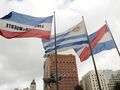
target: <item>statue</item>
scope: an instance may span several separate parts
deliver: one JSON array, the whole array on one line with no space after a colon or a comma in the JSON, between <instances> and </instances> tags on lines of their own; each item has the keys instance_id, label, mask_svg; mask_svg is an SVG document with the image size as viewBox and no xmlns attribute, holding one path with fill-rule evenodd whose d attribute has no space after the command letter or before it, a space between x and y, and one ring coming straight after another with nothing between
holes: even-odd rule
<instances>
[{"instance_id":1,"label":"statue","mask_svg":"<svg viewBox=\"0 0 120 90\"><path fill-rule=\"evenodd\" d=\"M53 72L52 74L51 72L50 77L51 78L43 78L44 84L45 82L45 87L47 87L47 85L51 88L52 87L51 84L56 84L57 83L56 79ZM58 81L61 81L62 77L60 77L62 76L58 77Z\"/></svg>"}]
</instances>

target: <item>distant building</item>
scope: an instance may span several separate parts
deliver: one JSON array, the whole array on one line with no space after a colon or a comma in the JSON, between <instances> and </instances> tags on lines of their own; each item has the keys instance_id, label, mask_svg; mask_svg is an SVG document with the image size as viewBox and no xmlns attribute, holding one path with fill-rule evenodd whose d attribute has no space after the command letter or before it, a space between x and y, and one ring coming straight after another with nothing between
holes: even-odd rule
<instances>
[{"instance_id":1,"label":"distant building","mask_svg":"<svg viewBox=\"0 0 120 90\"><path fill-rule=\"evenodd\" d=\"M73 55L58 55L58 76L61 76L62 78L62 79L59 84L59 90L74 90L75 87L78 83L79 85L78 74L77 69L75 56ZM56 75L56 71L55 71L56 69L55 64L56 66L55 62L56 64L55 58L55 54L53 54L47 59L46 60L44 66L44 78L46 78L50 77L51 72L53 75L54 73L54 77ZM51 87L53 88L45 87L44 86L44 90L56 90L56 86L55 84Z\"/></svg>"},{"instance_id":2,"label":"distant building","mask_svg":"<svg viewBox=\"0 0 120 90\"><path fill-rule=\"evenodd\" d=\"M100 84L102 88L102 90L114 90L115 85L117 82L120 83L120 70L115 71L111 70L98 70L99 80L100 78ZM98 86L98 82L97 81L95 72L93 70L89 71L86 75L83 76L81 82L80 80L80 85L82 85L83 89L84 90L100 90L97 88L99 88Z\"/></svg>"},{"instance_id":3,"label":"distant building","mask_svg":"<svg viewBox=\"0 0 120 90\"><path fill-rule=\"evenodd\" d=\"M105 77L105 78L108 84L109 81L112 77L112 75L116 75L119 71L120 72L119 70L115 71L111 70L103 70Z\"/></svg>"},{"instance_id":4,"label":"distant building","mask_svg":"<svg viewBox=\"0 0 120 90\"><path fill-rule=\"evenodd\" d=\"M24 90L31 90L28 88L29 87L22 89Z\"/></svg>"},{"instance_id":5,"label":"distant building","mask_svg":"<svg viewBox=\"0 0 120 90\"><path fill-rule=\"evenodd\" d=\"M115 85L118 81L120 84L120 71L116 71L117 73L116 74L112 74L110 79L109 80L108 84L109 90L114 90Z\"/></svg>"},{"instance_id":6,"label":"distant building","mask_svg":"<svg viewBox=\"0 0 120 90\"><path fill-rule=\"evenodd\" d=\"M13 90L21 90L17 88L16 88Z\"/></svg>"},{"instance_id":7,"label":"distant building","mask_svg":"<svg viewBox=\"0 0 120 90\"><path fill-rule=\"evenodd\" d=\"M30 85L30 90L36 90L36 83L34 79L33 80Z\"/></svg>"},{"instance_id":8,"label":"distant building","mask_svg":"<svg viewBox=\"0 0 120 90\"><path fill-rule=\"evenodd\" d=\"M16 88L13 90L36 90L36 83L34 79L33 80L30 85L30 88L27 87L27 88L20 89Z\"/></svg>"},{"instance_id":9,"label":"distant building","mask_svg":"<svg viewBox=\"0 0 120 90\"><path fill-rule=\"evenodd\" d=\"M89 71L86 75L85 74L82 78L82 81L80 82L81 86L82 84L83 90L99 90L99 88L97 80L96 75L94 70ZM100 83L102 90L109 90L105 79L104 72L102 70L98 70L98 74L100 82Z\"/></svg>"}]
</instances>

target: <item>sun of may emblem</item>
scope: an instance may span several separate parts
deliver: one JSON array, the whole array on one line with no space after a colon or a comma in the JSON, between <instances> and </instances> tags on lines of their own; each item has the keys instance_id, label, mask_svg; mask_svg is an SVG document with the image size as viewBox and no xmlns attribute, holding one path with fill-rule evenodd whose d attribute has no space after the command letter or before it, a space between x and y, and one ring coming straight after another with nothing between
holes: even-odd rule
<instances>
[{"instance_id":1,"label":"sun of may emblem","mask_svg":"<svg viewBox=\"0 0 120 90\"><path fill-rule=\"evenodd\" d=\"M76 32L78 32L80 29L80 27L76 27L71 31Z\"/></svg>"}]
</instances>

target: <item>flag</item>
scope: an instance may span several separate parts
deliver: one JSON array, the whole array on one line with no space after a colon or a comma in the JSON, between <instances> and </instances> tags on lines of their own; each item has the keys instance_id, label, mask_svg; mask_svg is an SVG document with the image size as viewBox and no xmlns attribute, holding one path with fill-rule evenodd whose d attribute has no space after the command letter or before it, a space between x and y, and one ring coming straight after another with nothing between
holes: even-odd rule
<instances>
[{"instance_id":1,"label":"flag","mask_svg":"<svg viewBox=\"0 0 120 90\"><path fill-rule=\"evenodd\" d=\"M1 18L0 19L0 35L8 39L15 38L21 38L34 37L46 39L50 39L51 32L52 20L53 16L45 17L34 17L27 15L21 14L13 11L11 12L7 15Z\"/></svg>"},{"instance_id":2,"label":"flag","mask_svg":"<svg viewBox=\"0 0 120 90\"><path fill-rule=\"evenodd\" d=\"M84 23L82 20L81 22L74 26L70 28L64 32L56 35L56 47L58 52L74 48L78 47L82 47L89 44L88 43L88 42L85 28ZM53 35L51 38L51 40L42 40L44 49L45 49L45 55L48 56L51 54L53 54L55 51L55 39Z\"/></svg>"},{"instance_id":3,"label":"flag","mask_svg":"<svg viewBox=\"0 0 120 90\"><path fill-rule=\"evenodd\" d=\"M115 46L115 45L111 36L110 31L107 25L105 24L104 26L99 29L99 30L94 33L90 35L89 34L89 39L92 50L92 53L95 54L99 53L100 52L105 50L109 50L116 47ZM91 54L91 51L88 45L87 47L81 48L82 47L78 48L74 48L75 52L77 53L80 58L81 61L84 61L89 58Z\"/></svg>"}]
</instances>

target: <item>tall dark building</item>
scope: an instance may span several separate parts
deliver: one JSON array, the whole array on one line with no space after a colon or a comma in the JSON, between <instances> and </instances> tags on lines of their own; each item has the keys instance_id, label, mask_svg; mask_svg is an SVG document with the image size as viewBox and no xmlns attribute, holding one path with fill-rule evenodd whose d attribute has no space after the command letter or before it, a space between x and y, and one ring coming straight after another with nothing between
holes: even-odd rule
<instances>
[{"instance_id":1,"label":"tall dark building","mask_svg":"<svg viewBox=\"0 0 120 90\"><path fill-rule=\"evenodd\" d=\"M59 85L59 90L74 90L75 86L79 83L78 76L77 68L76 64L76 60L74 55L70 54L71 55L58 55L58 73L59 77L63 77L62 78L59 82L60 82ZM51 74L55 75L54 76L56 75L55 68L56 68L55 63L56 63L55 58L55 54L53 54L45 61L44 68L44 77L50 77ZM56 90L56 86L55 84L51 86L53 87L51 88L47 89L49 88L43 89L46 90Z\"/></svg>"}]
</instances>

